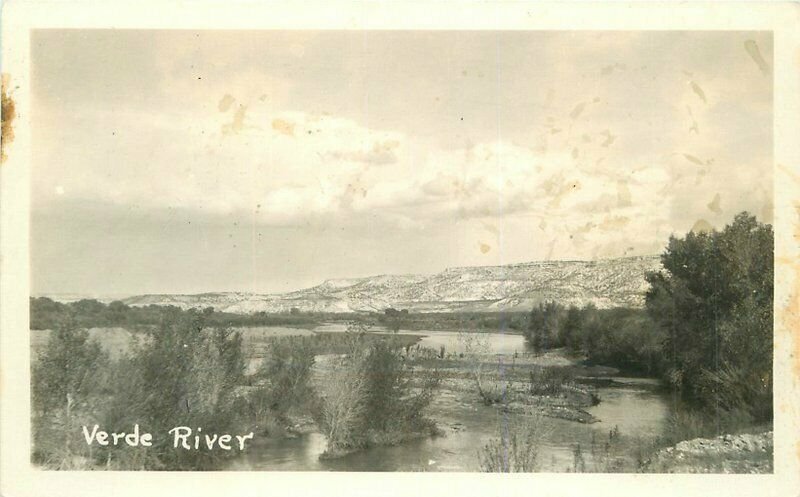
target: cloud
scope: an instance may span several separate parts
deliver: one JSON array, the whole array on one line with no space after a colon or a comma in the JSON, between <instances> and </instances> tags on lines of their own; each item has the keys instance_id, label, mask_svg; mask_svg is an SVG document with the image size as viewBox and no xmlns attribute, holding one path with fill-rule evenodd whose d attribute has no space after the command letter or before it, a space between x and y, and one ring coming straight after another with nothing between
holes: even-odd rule
<instances>
[{"instance_id":1,"label":"cloud","mask_svg":"<svg viewBox=\"0 0 800 497\"><path fill-rule=\"evenodd\" d=\"M355 239L398 230L430 250L440 249L443 238L465 246L473 264L493 258L589 257L658 250L671 232L685 232L700 218L718 227L740 209L763 212L771 195L771 77L744 47L745 40L756 41L762 60L771 59L771 39L759 33L515 33L435 34L371 33L367 34L325 33L191 33L126 35L125 43L102 44L98 38L59 44L79 47L60 54L70 65L49 58L47 78L64 82L56 99L39 84L34 129L39 147L34 147L34 203L42 209L58 210L68 202L83 201L156 213L179 208L199 218L243 218L258 226L319 230L335 227ZM100 61L129 54L136 67L115 63L113 72L100 72ZM482 254L479 242L493 247Z\"/></svg>"}]
</instances>

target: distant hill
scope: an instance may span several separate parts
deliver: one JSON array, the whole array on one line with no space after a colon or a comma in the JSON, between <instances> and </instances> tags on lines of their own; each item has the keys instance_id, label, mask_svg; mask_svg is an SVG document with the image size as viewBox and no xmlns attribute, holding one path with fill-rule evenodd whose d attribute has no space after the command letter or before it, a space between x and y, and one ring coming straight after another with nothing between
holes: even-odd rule
<instances>
[{"instance_id":1,"label":"distant hill","mask_svg":"<svg viewBox=\"0 0 800 497\"><path fill-rule=\"evenodd\" d=\"M539 302L552 300L567 305L583 305L592 303L599 308L622 306L641 306L647 286L644 276L646 271L660 269L659 256L641 256L591 261L555 261L523 263L498 266L451 268L432 275L384 275L360 278L328 280L314 287L282 294L210 293L187 295L143 295L126 298L122 301L131 306L158 305L174 305L182 308L213 307L220 311L241 313L266 312L287 312L293 307L305 312L352 312L381 311L390 307L418 312L471 311L475 312L508 311L526 311Z\"/></svg>"}]
</instances>

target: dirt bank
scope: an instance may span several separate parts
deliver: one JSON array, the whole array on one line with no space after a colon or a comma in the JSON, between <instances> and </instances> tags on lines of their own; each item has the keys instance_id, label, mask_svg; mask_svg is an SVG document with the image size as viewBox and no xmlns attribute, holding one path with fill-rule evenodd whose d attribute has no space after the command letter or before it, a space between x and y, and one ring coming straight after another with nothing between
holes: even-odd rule
<instances>
[{"instance_id":1,"label":"dirt bank","mask_svg":"<svg viewBox=\"0 0 800 497\"><path fill-rule=\"evenodd\" d=\"M724 435L713 439L699 438L681 442L672 447L660 450L644 463L642 468L645 472L666 473L773 473L773 433L770 431L757 434Z\"/></svg>"}]
</instances>

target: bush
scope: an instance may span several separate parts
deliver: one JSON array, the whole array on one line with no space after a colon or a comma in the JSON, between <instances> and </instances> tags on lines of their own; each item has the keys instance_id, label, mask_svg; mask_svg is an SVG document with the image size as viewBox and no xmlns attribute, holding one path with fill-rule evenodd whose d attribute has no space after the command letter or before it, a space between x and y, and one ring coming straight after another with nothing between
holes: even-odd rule
<instances>
[{"instance_id":1,"label":"bush","mask_svg":"<svg viewBox=\"0 0 800 497\"><path fill-rule=\"evenodd\" d=\"M540 304L531 311L527 330L525 335L529 342L537 351L541 351L560 347L564 345L562 327L565 316L565 312L562 306L554 302L548 302Z\"/></svg>"},{"instance_id":2,"label":"bush","mask_svg":"<svg viewBox=\"0 0 800 497\"><path fill-rule=\"evenodd\" d=\"M435 424L424 416L424 411L431 401L439 380L436 375L416 379L401 359L395 348L386 340L365 340L363 334L350 336L349 353L339 361L332 373L326 376L320 387L320 394L314 408L314 418L328 439L327 455L336 455L351 450L374 445L391 445L407 439L435 433Z\"/></svg>"},{"instance_id":3,"label":"bush","mask_svg":"<svg viewBox=\"0 0 800 497\"><path fill-rule=\"evenodd\" d=\"M621 440L621 434L617 426L614 426L607 435L598 440L597 433L592 431L592 437L589 446L589 453L590 457L588 463L584 455L582 447L579 443L573 445L573 459L572 472L617 473L623 472L625 464L625 457Z\"/></svg>"},{"instance_id":4,"label":"bush","mask_svg":"<svg viewBox=\"0 0 800 497\"><path fill-rule=\"evenodd\" d=\"M67 318L56 329L42 352L32 364L32 389L33 461L55 469L85 469L91 454L89 448L82 440L80 425L94 423L98 404L101 398L108 373L108 358L96 343L89 341L87 331L76 328L75 322Z\"/></svg>"},{"instance_id":5,"label":"bush","mask_svg":"<svg viewBox=\"0 0 800 497\"><path fill-rule=\"evenodd\" d=\"M566 346L570 351L583 354L590 363L600 364L619 368L626 371L651 375L658 375L664 370L664 359L663 348L666 334L648 315L643 309L617 308L600 310L591 305L581 308L571 306L568 310L555 303L541 304L533 310L531 316L531 327L526 335L527 340L539 350L545 350L549 348Z\"/></svg>"},{"instance_id":6,"label":"bush","mask_svg":"<svg viewBox=\"0 0 800 497\"><path fill-rule=\"evenodd\" d=\"M271 341L267 354L256 376L265 383L255 395L263 395L262 404L278 418L284 421L291 408L305 408L312 396L310 381L315 354L312 342L301 337L286 337Z\"/></svg>"},{"instance_id":7,"label":"bush","mask_svg":"<svg viewBox=\"0 0 800 497\"><path fill-rule=\"evenodd\" d=\"M518 472L531 472L536 471L539 461L540 448L545 432L545 425L539 416L517 418L514 422L502 427L500 436L489 441L478 453L480 469L484 472L499 472L503 473Z\"/></svg>"},{"instance_id":8,"label":"bush","mask_svg":"<svg viewBox=\"0 0 800 497\"><path fill-rule=\"evenodd\" d=\"M460 346L464 351L461 355L462 359L468 363L468 372L475 384L477 392L485 405L492 405L507 402L508 395L513 386L513 379L496 378L491 371L486 370L484 360L492 357L487 335L467 332L459 332L457 340Z\"/></svg>"},{"instance_id":9,"label":"bush","mask_svg":"<svg viewBox=\"0 0 800 497\"><path fill-rule=\"evenodd\" d=\"M570 387L575 386L574 377L566 368L556 367L551 367L533 366L529 372L530 378L530 383L529 390L532 395L556 395L561 394L565 387Z\"/></svg>"},{"instance_id":10,"label":"bush","mask_svg":"<svg viewBox=\"0 0 800 497\"><path fill-rule=\"evenodd\" d=\"M204 318L209 314L190 311L166 316L157 330L152 331L149 338L133 350L129 357L121 359L117 367L122 374L115 375L113 388L118 393L110 398L103 416L103 426L110 431L128 431L136 422L154 433L164 433L176 426L202 427L206 432L250 431L250 421L243 419L244 404L237 387L242 383L244 364L239 333L219 328L206 328ZM112 465L116 464L124 466L138 460L144 469L215 469L220 459L232 453L205 449L186 451L173 449L171 437L155 437L144 458L136 454L138 448L123 446L103 448L97 456Z\"/></svg>"}]
</instances>

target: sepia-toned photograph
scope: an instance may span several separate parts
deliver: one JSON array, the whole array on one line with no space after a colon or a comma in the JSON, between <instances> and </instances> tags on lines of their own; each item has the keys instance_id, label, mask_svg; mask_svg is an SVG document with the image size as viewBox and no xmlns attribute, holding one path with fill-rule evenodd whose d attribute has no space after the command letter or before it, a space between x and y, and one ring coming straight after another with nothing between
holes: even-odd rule
<instances>
[{"instance_id":1,"label":"sepia-toned photograph","mask_svg":"<svg viewBox=\"0 0 800 497\"><path fill-rule=\"evenodd\" d=\"M772 473L773 467L773 35L758 31L589 31L273 30L267 31L40 29L31 33L31 198L30 245L31 463L43 470L146 470L641 473Z\"/></svg>"},{"instance_id":2,"label":"sepia-toned photograph","mask_svg":"<svg viewBox=\"0 0 800 497\"><path fill-rule=\"evenodd\" d=\"M588 495L592 497L742 495L781 497L800 493L800 60L800 8L788 2L706 2L349 1L275 2L122 0L63 2L8 0L0 17L0 494L16 497L287 495L366 497Z\"/></svg>"}]
</instances>

